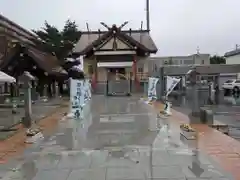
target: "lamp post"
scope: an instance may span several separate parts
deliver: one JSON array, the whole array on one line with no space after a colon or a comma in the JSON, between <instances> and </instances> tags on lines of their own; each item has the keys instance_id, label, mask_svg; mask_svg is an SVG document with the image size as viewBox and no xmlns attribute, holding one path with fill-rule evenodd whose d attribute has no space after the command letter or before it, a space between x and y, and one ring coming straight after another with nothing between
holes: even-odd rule
<instances>
[{"instance_id":1,"label":"lamp post","mask_svg":"<svg viewBox=\"0 0 240 180\"><path fill-rule=\"evenodd\" d=\"M192 116L198 117L196 116L198 116L200 112L199 101L199 94L198 96L199 90L198 92L197 76L199 75L194 67L193 69L189 71L190 72L186 74L189 76L189 77L192 89Z\"/></svg>"},{"instance_id":2,"label":"lamp post","mask_svg":"<svg viewBox=\"0 0 240 180\"><path fill-rule=\"evenodd\" d=\"M31 92L32 84L31 86L31 81L35 80L35 77L30 74L29 72L25 71L24 72L20 77L20 79L23 83L24 93L24 103L25 115L22 122L24 126L28 129L27 131L27 135L35 135L35 133L29 129L32 127L32 107Z\"/></svg>"}]
</instances>

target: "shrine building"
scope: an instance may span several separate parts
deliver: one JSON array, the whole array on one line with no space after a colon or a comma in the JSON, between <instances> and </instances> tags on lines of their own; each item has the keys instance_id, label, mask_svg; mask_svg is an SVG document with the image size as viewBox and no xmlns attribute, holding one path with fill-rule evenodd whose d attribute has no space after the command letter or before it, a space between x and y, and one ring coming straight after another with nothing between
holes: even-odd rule
<instances>
[{"instance_id":1,"label":"shrine building","mask_svg":"<svg viewBox=\"0 0 240 180\"><path fill-rule=\"evenodd\" d=\"M122 79L129 80L136 80L140 81L141 77L148 70L144 70L144 66L140 66L140 64L146 64L139 62L147 61L149 56L156 53L158 49L157 48L149 33L149 30L133 30L131 29L127 30L123 30L123 27L128 23L126 22L118 27L115 24L110 27L103 23L100 23L108 30L104 31L88 31L82 32L82 35L79 41L73 50L72 57L76 58L83 57L83 67L85 75L90 78L94 78L99 86L100 87L101 83L103 85L108 81L117 81ZM99 91L104 91L104 88L103 88L99 88Z\"/></svg>"}]
</instances>

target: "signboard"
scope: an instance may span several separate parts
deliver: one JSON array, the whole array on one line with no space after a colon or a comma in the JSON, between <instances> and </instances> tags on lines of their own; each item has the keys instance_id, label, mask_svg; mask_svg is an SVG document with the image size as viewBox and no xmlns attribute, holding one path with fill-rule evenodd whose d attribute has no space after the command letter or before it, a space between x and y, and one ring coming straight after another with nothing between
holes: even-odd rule
<instances>
[{"instance_id":1,"label":"signboard","mask_svg":"<svg viewBox=\"0 0 240 180\"><path fill-rule=\"evenodd\" d=\"M156 86L159 79L154 77L149 77L148 86L148 100L158 99L157 98Z\"/></svg>"},{"instance_id":2,"label":"signboard","mask_svg":"<svg viewBox=\"0 0 240 180\"><path fill-rule=\"evenodd\" d=\"M167 91L166 93L166 97L172 92L175 87L180 81L181 79L176 78L168 76L167 77L167 83L166 87Z\"/></svg>"}]
</instances>

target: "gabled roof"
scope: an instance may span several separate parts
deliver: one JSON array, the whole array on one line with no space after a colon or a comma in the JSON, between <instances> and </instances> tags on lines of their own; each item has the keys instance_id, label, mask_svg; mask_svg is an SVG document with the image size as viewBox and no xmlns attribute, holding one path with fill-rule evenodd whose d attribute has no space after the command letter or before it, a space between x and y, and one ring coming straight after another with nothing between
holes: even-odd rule
<instances>
[{"instance_id":1,"label":"gabled roof","mask_svg":"<svg viewBox=\"0 0 240 180\"><path fill-rule=\"evenodd\" d=\"M27 47L26 52L37 64L37 65L50 74L60 73L61 74L67 74L67 72L60 66L60 62L59 61L56 57L56 56L51 55L51 54L40 51L34 48L28 48Z\"/></svg>"},{"instance_id":2,"label":"gabled roof","mask_svg":"<svg viewBox=\"0 0 240 180\"><path fill-rule=\"evenodd\" d=\"M145 52L153 53L157 53L157 48L149 34L149 31L145 30L131 30L125 31L121 30L114 25L107 31L100 31L84 32L83 31L80 39L73 50L73 54L82 55L84 55L92 51L107 40L114 36L129 44L134 47L135 47Z\"/></svg>"},{"instance_id":3,"label":"gabled roof","mask_svg":"<svg viewBox=\"0 0 240 180\"><path fill-rule=\"evenodd\" d=\"M20 46L19 48L19 44L14 44L12 48L10 50L7 55L2 58L4 59L1 59L0 64L0 68L1 70L8 66L9 62L13 59L15 55L20 53L21 51Z\"/></svg>"},{"instance_id":4,"label":"gabled roof","mask_svg":"<svg viewBox=\"0 0 240 180\"><path fill-rule=\"evenodd\" d=\"M225 53L224 56L224 57L228 57L233 56L240 54L240 49L236 49Z\"/></svg>"},{"instance_id":5,"label":"gabled roof","mask_svg":"<svg viewBox=\"0 0 240 180\"><path fill-rule=\"evenodd\" d=\"M21 44L15 44L17 45L13 48L11 50L8 55L0 64L0 69L3 69L7 67L15 55L19 53L25 53L34 60L37 65L42 69L48 73L51 74L67 74L67 73L60 65L60 63L56 57L48 53L44 52L41 51L33 47L27 46L29 47L25 47Z\"/></svg>"},{"instance_id":6,"label":"gabled roof","mask_svg":"<svg viewBox=\"0 0 240 180\"><path fill-rule=\"evenodd\" d=\"M0 25L5 28L10 29L17 33L22 34L20 35L24 36L29 39L30 38L37 39L37 36L31 32L25 29L16 23L12 21L6 17L1 14L0 15Z\"/></svg>"}]
</instances>

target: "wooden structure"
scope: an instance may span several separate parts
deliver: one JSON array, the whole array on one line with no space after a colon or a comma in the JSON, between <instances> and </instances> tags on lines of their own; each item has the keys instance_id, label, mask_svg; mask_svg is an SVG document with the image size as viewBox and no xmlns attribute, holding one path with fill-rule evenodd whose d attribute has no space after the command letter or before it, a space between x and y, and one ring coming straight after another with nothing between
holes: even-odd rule
<instances>
[{"instance_id":1,"label":"wooden structure","mask_svg":"<svg viewBox=\"0 0 240 180\"><path fill-rule=\"evenodd\" d=\"M20 42L31 45L35 45L35 41L37 41L37 36L10 20L4 16L0 14L0 62L6 56L12 47L12 46L14 43L15 42Z\"/></svg>"},{"instance_id":2,"label":"wooden structure","mask_svg":"<svg viewBox=\"0 0 240 180\"><path fill-rule=\"evenodd\" d=\"M103 23L101 23L108 31L92 31L82 32L82 35L79 41L73 50L72 57L77 58L83 55L84 73L90 77L94 77L97 82L102 83L106 82L109 80L114 80L125 79L136 80L138 71L140 70L137 65L139 61L147 60L151 53L157 53L157 48L149 34L149 30L123 30L123 27L128 23L126 22L118 27L115 24L110 27Z\"/></svg>"},{"instance_id":3,"label":"wooden structure","mask_svg":"<svg viewBox=\"0 0 240 180\"><path fill-rule=\"evenodd\" d=\"M41 42L36 35L18 25L0 14L0 70L16 78L18 84L19 83L18 78L25 71L29 72L38 79L37 87L37 91L42 95L44 85L48 85L48 90L51 95L54 91L53 84L56 85L56 82L62 83L67 76L67 72L60 66L60 62L54 55L44 52L39 45L41 44ZM9 93L9 86L5 83L4 91ZM13 85L10 86L11 94L13 94ZM59 86L61 91L62 86Z\"/></svg>"},{"instance_id":4,"label":"wooden structure","mask_svg":"<svg viewBox=\"0 0 240 180\"><path fill-rule=\"evenodd\" d=\"M14 77L18 80L18 78L24 71L28 71L29 72L38 79L38 84L37 88L39 93L42 94L44 85L48 84L48 89L51 95L52 90L55 91L52 88L58 80L59 82L63 81L67 74L65 70L59 65L59 63L58 59L50 54L40 51L33 47L29 46L25 46L21 44L17 43L11 50L8 54L8 56L1 62L0 67L1 70Z\"/></svg>"}]
</instances>

